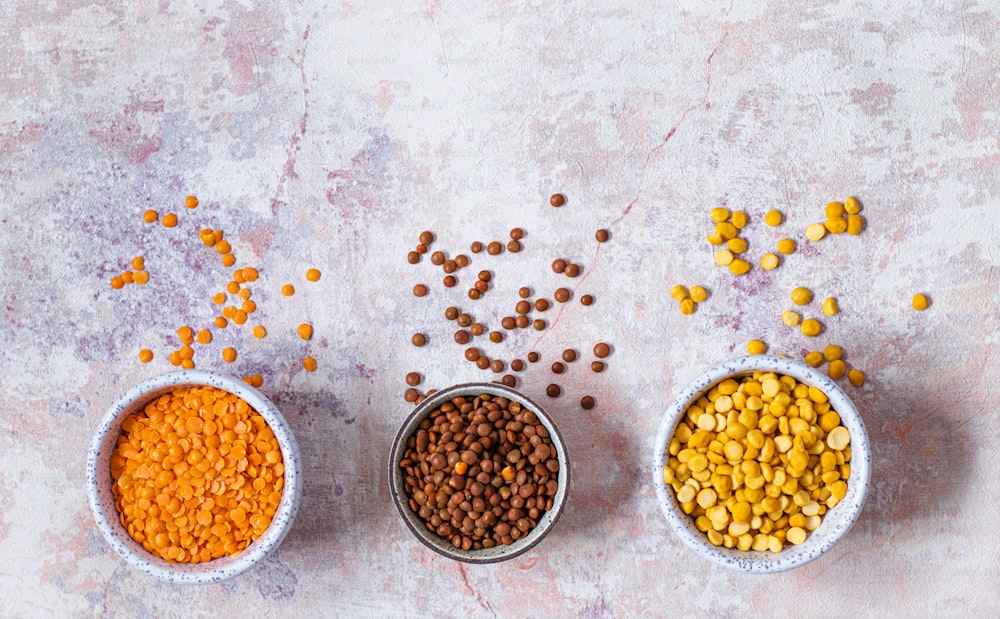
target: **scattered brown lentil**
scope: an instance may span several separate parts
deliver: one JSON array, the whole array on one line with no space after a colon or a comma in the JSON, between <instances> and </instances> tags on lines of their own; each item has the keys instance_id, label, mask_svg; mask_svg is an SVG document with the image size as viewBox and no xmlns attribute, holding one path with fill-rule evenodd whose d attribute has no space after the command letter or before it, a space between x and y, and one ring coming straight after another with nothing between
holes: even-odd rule
<instances>
[{"instance_id":1,"label":"scattered brown lentil","mask_svg":"<svg viewBox=\"0 0 1000 619\"><path fill-rule=\"evenodd\" d=\"M501 359L495 359L490 362L490 368L494 373L498 373L502 372L505 368L505 364Z\"/></svg>"},{"instance_id":2,"label":"scattered brown lentil","mask_svg":"<svg viewBox=\"0 0 1000 619\"><path fill-rule=\"evenodd\" d=\"M443 278L443 285L449 288L454 287L457 283L457 279L452 275L448 275Z\"/></svg>"},{"instance_id":3,"label":"scattered brown lentil","mask_svg":"<svg viewBox=\"0 0 1000 619\"><path fill-rule=\"evenodd\" d=\"M498 242L494 241L487 244L487 253L491 255L497 255L501 253L503 249L502 245Z\"/></svg>"},{"instance_id":4,"label":"scattered brown lentil","mask_svg":"<svg viewBox=\"0 0 1000 619\"><path fill-rule=\"evenodd\" d=\"M487 370L490 366L490 360L486 355L482 355L476 359L476 363L477 367L482 370Z\"/></svg>"},{"instance_id":5,"label":"scattered brown lentil","mask_svg":"<svg viewBox=\"0 0 1000 619\"><path fill-rule=\"evenodd\" d=\"M471 347L465 350L464 354L466 359L471 362L476 361L480 357L480 353L478 349L479 348Z\"/></svg>"},{"instance_id":6,"label":"scattered brown lentil","mask_svg":"<svg viewBox=\"0 0 1000 619\"><path fill-rule=\"evenodd\" d=\"M431 254L430 260L433 265L438 266L443 265L446 259L445 254L441 251L436 251Z\"/></svg>"},{"instance_id":7,"label":"scattered brown lentil","mask_svg":"<svg viewBox=\"0 0 1000 619\"><path fill-rule=\"evenodd\" d=\"M577 352L572 349L567 349L563 351L562 356L563 360L569 363L575 361L577 357Z\"/></svg>"},{"instance_id":8,"label":"scattered brown lentil","mask_svg":"<svg viewBox=\"0 0 1000 619\"><path fill-rule=\"evenodd\" d=\"M608 230L604 229L598 229L595 235L597 242L603 243L608 241L610 236Z\"/></svg>"},{"instance_id":9,"label":"scattered brown lentil","mask_svg":"<svg viewBox=\"0 0 1000 619\"><path fill-rule=\"evenodd\" d=\"M507 251L513 253L517 253L521 251L522 247L521 243L516 240L512 240L507 243Z\"/></svg>"},{"instance_id":10,"label":"scattered brown lentil","mask_svg":"<svg viewBox=\"0 0 1000 619\"><path fill-rule=\"evenodd\" d=\"M419 394L417 390L411 387L404 390L404 400L407 402L414 403L418 398Z\"/></svg>"},{"instance_id":11,"label":"scattered brown lentil","mask_svg":"<svg viewBox=\"0 0 1000 619\"><path fill-rule=\"evenodd\" d=\"M503 329L510 330L514 329L516 325L515 318L508 316L501 319L501 326Z\"/></svg>"},{"instance_id":12,"label":"scattered brown lentil","mask_svg":"<svg viewBox=\"0 0 1000 619\"><path fill-rule=\"evenodd\" d=\"M487 270L483 270L478 273L478 280L485 282L489 282L492 278L492 273Z\"/></svg>"},{"instance_id":13,"label":"scattered brown lentil","mask_svg":"<svg viewBox=\"0 0 1000 619\"><path fill-rule=\"evenodd\" d=\"M583 295L580 299L582 305L587 306L589 306L593 304L594 300L593 296L591 295Z\"/></svg>"},{"instance_id":14,"label":"scattered brown lentil","mask_svg":"<svg viewBox=\"0 0 1000 619\"><path fill-rule=\"evenodd\" d=\"M563 259L560 258L553 261L551 267L554 272L560 274L564 273L567 266L567 262Z\"/></svg>"},{"instance_id":15,"label":"scattered brown lentil","mask_svg":"<svg viewBox=\"0 0 1000 619\"><path fill-rule=\"evenodd\" d=\"M449 274L453 273L457 268L457 263L453 260L447 260L443 262L442 267L444 272Z\"/></svg>"},{"instance_id":16,"label":"scattered brown lentil","mask_svg":"<svg viewBox=\"0 0 1000 619\"><path fill-rule=\"evenodd\" d=\"M537 311L546 311L549 307L549 303L547 299L541 298L535 301L534 306Z\"/></svg>"},{"instance_id":17,"label":"scattered brown lentil","mask_svg":"<svg viewBox=\"0 0 1000 619\"><path fill-rule=\"evenodd\" d=\"M596 373L602 372L605 368L605 364L600 361L593 361L591 365L592 371Z\"/></svg>"},{"instance_id":18,"label":"scattered brown lentil","mask_svg":"<svg viewBox=\"0 0 1000 619\"><path fill-rule=\"evenodd\" d=\"M509 374L505 374L501 379L501 383L509 387L515 387L517 382L515 377Z\"/></svg>"},{"instance_id":19,"label":"scattered brown lentil","mask_svg":"<svg viewBox=\"0 0 1000 619\"><path fill-rule=\"evenodd\" d=\"M406 384L412 387L420 384L421 380L421 375L416 372L411 372L405 375L405 380Z\"/></svg>"},{"instance_id":20,"label":"scattered brown lentil","mask_svg":"<svg viewBox=\"0 0 1000 619\"><path fill-rule=\"evenodd\" d=\"M483 243L476 241L471 244L470 249L471 253L477 254L483 251Z\"/></svg>"},{"instance_id":21,"label":"scattered brown lentil","mask_svg":"<svg viewBox=\"0 0 1000 619\"><path fill-rule=\"evenodd\" d=\"M605 358L610 354L611 350L609 345L602 342L595 345L594 350L594 354L599 358Z\"/></svg>"},{"instance_id":22,"label":"scattered brown lentil","mask_svg":"<svg viewBox=\"0 0 1000 619\"><path fill-rule=\"evenodd\" d=\"M551 367L551 371L556 374L560 374L564 372L566 368L562 362L557 361L552 363Z\"/></svg>"},{"instance_id":23,"label":"scattered brown lentil","mask_svg":"<svg viewBox=\"0 0 1000 619\"><path fill-rule=\"evenodd\" d=\"M474 323L469 327L470 333L474 336L480 336L484 333L485 327L480 323Z\"/></svg>"},{"instance_id":24,"label":"scattered brown lentil","mask_svg":"<svg viewBox=\"0 0 1000 619\"><path fill-rule=\"evenodd\" d=\"M413 294L417 297L423 297L428 293L428 289L426 285L422 284L416 284L413 288Z\"/></svg>"},{"instance_id":25,"label":"scattered brown lentil","mask_svg":"<svg viewBox=\"0 0 1000 619\"><path fill-rule=\"evenodd\" d=\"M558 397L561 393L561 387L556 384L549 384L546 389L546 393L549 397L554 398Z\"/></svg>"},{"instance_id":26,"label":"scattered brown lentil","mask_svg":"<svg viewBox=\"0 0 1000 619\"><path fill-rule=\"evenodd\" d=\"M547 324L545 320L541 319L535 319L533 322L533 326L535 330L540 331L545 329Z\"/></svg>"},{"instance_id":27,"label":"scattered brown lentil","mask_svg":"<svg viewBox=\"0 0 1000 619\"><path fill-rule=\"evenodd\" d=\"M530 312L532 307L531 303L525 300L520 300L515 306L515 312L518 314L526 314Z\"/></svg>"},{"instance_id":28,"label":"scattered brown lentil","mask_svg":"<svg viewBox=\"0 0 1000 619\"><path fill-rule=\"evenodd\" d=\"M564 303L570 300L571 294L569 290L565 288L558 288L554 293L554 297L557 302Z\"/></svg>"},{"instance_id":29,"label":"scattered brown lentil","mask_svg":"<svg viewBox=\"0 0 1000 619\"><path fill-rule=\"evenodd\" d=\"M527 360L532 363L539 361L540 357L539 353L535 352L536 351L532 351L527 354Z\"/></svg>"},{"instance_id":30,"label":"scattered brown lentil","mask_svg":"<svg viewBox=\"0 0 1000 619\"><path fill-rule=\"evenodd\" d=\"M419 347L423 346L426 342L426 336L422 333L416 333L411 337L411 341L413 345Z\"/></svg>"},{"instance_id":31,"label":"scattered brown lentil","mask_svg":"<svg viewBox=\"0 0 1000 619\"><path fill-rule=\"evenodd\" d=\"M513 240L518 240L524 237L524 230L518 227L511 229L509 237Z\"/></svg>"},{"instance_id":32,"label":"scattered brown lentil","mask_svg":"<svg viewBox=\"0 0 1000 619\"><path fill-rule=\"evenodd\" d=\"M530 323L530 319L525 315L520 315L515 318L515 327L520 328L524 328L528 327Z\"/></svg>"},{"instance_id":33,"label":"scattered brown lentil","mask_svg":"<svg viewBox=\"0 0 1000 619\"><path fill-rule=\"evenodd\" d=\"M421 254L415 251L410 251L407 255L407 260L409 264L416 264L420 262L421 258Z\"/></svg>"},{"instance_id":34,"label":"scattered brown lentil","mask_svg":"<svg viewBox=\"0 0 1000 619\"><path fill-rule=\"evenodd\" d=\"M531 289L527 287L521 287L518 291L518 295L523 299L525 299L531 296Z\"/></svg>"},{"instance_id":35,"label":"scattered brown lentil","mask_svg":"<svg viewBox=\"0 0 1000 619\"><path fill-rule=\"evenodd\" d=\"M420 254L426 254L429 250L427 246L423 244L418 244L415 248L416 251Z\"/></svg>"},{"instance_id":36,"label":"scattered brown lentil","mask_svg":"<svg viewBox=\"0 0 1000 619\"><path fill-rule=\"evenodd\" d=\"M511 370L518 372L522 371L524 367L524 362L520 359L515 359L510 363Z\"/></svg>"},{"instance_id":37,"label":"scattered brown lentil","mask_svg":"<svg viewBox=\"0 0 1000 619\"><path fill-rule=\"evenodd\" d=\"M551 196L549 201L551 206L556 207L560 207L565 204L565 197L560 193L556 193Z\"/></svg>"},{"instance_id":38,"label":"scattered brown lentil","mask_svg":"<svg viewBox=\"0 0 1000 619\"><path fill-rule=\"evenodd\" d=\"M467 344L470 340L470 335L468 331L460 329L455 332L454 337L455 342L461 345Z\"/></svg>"},{"instance_id":39,"label":"scattered brown lentil","mask_svg":"<svg viewBox=\"0 0 1000 619\"><path fill-rule=\"evenodd\" d=\"M459 313L459 309L455 306L451 306L445 309L445 318L448 320L454 320L458 317Z\"/></svg>"},{"instance_id":40,"label":"scattered brown lentil","mask_svg":"<svg viewBox=\"0 0 1000 619\"><path fill-rule=\"evenodd\" d=\"M481 297L481 292L475 287L469 289L468 294L469 299L473 300L477 300Z\"/></svg>"},{"instance_id":41,"label":"scattered brown lentil","mask_svg":"<svg viewBox=\"0 0 1000 619\"><path fill-rule=\"evenodd\" d=\"M500 343L503 339L503 334L498 331L492 331L489 335L490 341L494 343Z\"/></svg>"},{"instance_id":42,"label":"scattered brown lentil","mask_svg":"<svg viewBox=\"0 0 1000 619\"><path fill-rule=\"evenodd\" d=\"M424 245L429 245L433 243L435 239L435 237L433 233L429 231L422 231L419 236L419 242Z\"/></svg>"},{"instance_id":43,"label":"scattered brown lentil","mask_svg":"<svg viewBox=\"0 0 1000 619\"><path fill-rule=\"evenodd\" d=\"M477 280L473 286L476 291L481 294L486 292L489 286L487 282L482 280Z\"/></svg>"},{"instance_id":44,"label":"scattered brown lentil","mask_svg":"<svg viewBox=\"0 0 1000 619\"><path fill-rule=\"evenodd\" d=\"M581 398L580 404L583 409L588 410L592 409L595 405L595 401L593 397L588 395Z\"/></svg>"},{"instance_id":45,"label":"scattered brown lentil","mask_svg":"<svg viewBox=\"0 0 1000 619\"><path fill-rule=\"evenodd\" d=\"M462 268L467 267L469 263L469 259L465 254L460 254L453 259L457 267Z\"/></svg>"},{"instance_id":46,"label":"scattered brown lentil","mask_svg":"<svg viewBox=\"0 0 1000 619\"><path fill-rule=\"evenodd\" d=\"M580 273L580 269L579 265L575 264L567 264L565 270L565 274L569 277L573 278L577 277Z\"/></svg>"},{"instance_id":47,"label":"scattered brown lentil","mask_svg":"<svg viewBox=\"0 0 1000 619\"><path fill-rule=\"evenodd\" d=\"M457 316L456 321L459 326L465 328L470 326L473 321L471 315L464 313L462 313Z\"/></svg>"}]
</instances>

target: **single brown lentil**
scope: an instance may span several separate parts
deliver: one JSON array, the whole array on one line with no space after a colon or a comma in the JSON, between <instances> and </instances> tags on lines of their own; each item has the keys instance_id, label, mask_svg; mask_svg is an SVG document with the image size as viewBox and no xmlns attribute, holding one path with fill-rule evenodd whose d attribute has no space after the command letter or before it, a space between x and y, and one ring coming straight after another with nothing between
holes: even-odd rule
<instances>
[{"instance_id":1,"label":"single brown lentil","mask_svg":"<svg viewBox=\"0 0 1000 619\"><path fill-rule=\"evenodd\" d=\"M582 305L587 306L589 306L593 304L594 300L593 296L591 295L583 295L580 300Z\"/></svg>"},{"instance_id":2,"label":"single brown lentil","mask_svg":"<svg viewBox=\"0 0 1000 619\"><path fill-rule=\"evenodd\" d=\"M475 362L480 356L479 348L471 347L465 350L464 353L466 359L471 362Z\"/></svg>"},{"instance_id":3,"label":"single brown lentil","mask_svg":"<svg viewBox=\"0 0 1000 619\"><path fill-rule=\"evenodd\" d=\"M419 254L425 254L429 251L426 245L422 244L418 244L415 248L415 251Z\"/></svg>"},{"instance_id":4,"label":"single brown lentil","mask_svg":"<svg viewBox=\"0 0 1000 619\"><path fill-rule=\"evenodd\" d=\"M467 344L470 340L470 336L469 332L463 329L455 331L454 338L455 342L461 345Z\"/></svg>"},{"instance_id":5,"label":"single brown lentil","mask_svg":"<svg viewBox=\"0 0 1000 619\"><path fill-rule=\"evenodd\" d=\"M469 257L463 254L460 254L453 259L457 267L463 268L469 265Z\"/></svg>"},{"instance_id":6,"label":"single brown lentil","mask_svg":"<svg viewBox=\"0 0 1000 619\"><path fill-rule=\"evenodd\" d=\"M518 315L515 319L515 327L520 328L527 328L531 322L529 318L525 315Z\"/></svg>"},{"instance_id":7,"label":"single brown lentil","mask_svg":"<svg viewBox=\"0 0 1000 619\"><path fill-rule=\"evenodd\" d=\"M560 207L565 204L565 197L560 193L556 193L551 196L549 201L551 206L556 207Z\"/></svg>"},{"instance_id":8,"label":"single brown lentil","mask_svg":"<svg viewBox=\"0 0 1000 619\"><path fill-rule=\"evenodd\" d=\"M451 306L445 309L445 318L448 320L455 320L458 316L460 312L458 308L454 306Z\"/></svg>"},{"instance_id":9,"label":"single brown lentil","mask_svg":"<svg viewBox=\"0 0 1000 619\"><path fill-rule=\"evenodd\" d=\"M556 384L549 384L546 389L546 393L549 397L554 398L558 397L561 393L561 387Z\"/></svg>"},{"instance_id":10,"label":"single brown lentil","mask_svg":"<svg viewBox=\"0 0 1000 619\"><path fill-rule=\"evenodd\" d=\"M481 336L485 330L484 326L480 323L474 323L469 327L470 333L474 336Z\"/></svg>"},{"instance_id":11,"label":"single brown lentil","mask_svg":"<svg viewBox=\"0 0 1000 619\"><path fill-rule=\"evenodd\" d=\"M501 328L508 330L514 329L516 325L514 317L506 316L501 321Z\"/></svg>"},{"instance_id":12,"label":"single brown lentil","mask_svg":"<svg viewBox=\"0 0 1000 619\"><path fill-rule=\"evenodd\" d=\"M419 236L419 241L421 244L428 245L432 244L435 239L435 237L433 233L429 231L422 231Z\"/></svg>"},{"instance_id":13,"label":"single brown lentil","mask_svg":"<svg viewBox=\"0 0 1000 619\"><path fill-rule=\"evenodd\" d=\"M552 363L551 367L551 371L556 374L560 374L564 372L566 368L562 362L557 361Z\"/></svg>"},{"instance_id":14,"label":"single brown lentil","mask_svg":"<svg viewBox=\"0 0 1000 619\"><path fill-rule=\"evenodd\" d=\"M483 243L476 241L470 244L470 251L475 254L477 254L483 251Z\"/></svg>"},{"instance_id":15,"label":"single brown lentil","mask_svg":"<svg viewBox=\"0 0 1000 619\"><path fill-rule=\"evenodd\" d=\"M530 312L532 307L531 303L525 300L523 300L518 302L515 306L515 312L518 314L526 314Z\"/></svg>"},{"instance_id":16,"label":"single brown lentil","mask_svg":"<svg viewBox=\"0 0 1000 619\"><path fill-rule=\"evenodd\" d=\"M503 341L503 334L498 331L493 331L489 333L489 338L491 342L496 343Z\"/></svg>"},{"instance_id":17,"label":"single brown lentil","mask_svg":"<svg viewBox=\"0 0 1000 619\"><path fill-rule=\"evenodd\" d=\"M494 241L488 244L486 249L488 254L493 255L497 255L501 253L504 247L498 242Z\"/></svg>"},{"instance_id":18,"label":"single brown lentil","mask_svg":"<svg viewBox=\"0 0 1000 619\"><path fill-rule=\"evenodd\" d=\"M448 274L454 273L457 268L457 263L453 260L446 260L441 265L444 272Z\"/></svg>"},{"instance_id":19,"label":"single brown lentil","mask_svg":"<svg viewBox=\"0 0 1000 619\"><path fill-rule=\"evenodd\" d=\"M594 354L599 358L605 358L610 354L611 350L609 345L602 342L595 345L594 350Z\"/></svg>"},{"instance_id":20,"label":"single brown lentil","mask_svg":"<svg viewBox=\"0 0 1000 619\"><path fill-rule=\"evenodd\" d=\"M428 294L428 289L426 285L422 284L416 284L413 288L413 292L414 296L418 297L422 297Z\"/></svg>"},{"instance_id":21,"label":"single brown lentil","mask_svg":"<svg viewBox=\"0 0 1000 619\"><path fill-rule=\"evenodd\" d=\"M577 277L580 273L580 269L579 265L575 264L567 264L565 269L565 273L568 277L573 278Z\"/></svg>"},{"instance_id":22,"label":"single brown lentil","mask_svg":"<svg viewBox=\"0 0 1000 619\"><path fill-rule=\"evenodd\" d=\"M477 280L473 286L476 291L481 294L487 292L489 285L486 281L481 280Z\"/></svg>"},{"instance_id":23,"label":"single brown lentil","mask_svg":"<svg viewBox=\"0 0 1000 619\"><path fill-rule=\"evenodd\" d=\"M501 379L501 383L509 387L515 387L517 381L514 376L510 374L505 374Z\"/></svg>"},{"instance_id":24,"label":"single brown lentil","mask_svg":"<svg viewBox=\"0 0 1000 619\"><path fill-rule=\"evenodd\" d=\"M416 398L414 402L415 405L420 405L427 397L427 395L423 394L419 394Z\"/></svg>"},{"instance_id":25,"label":"single brown lentil","mask_svg":"<svg viewBox=\"0 0 1000 619\"><path fill-rule=\"evenodd\" d=\"M521 251L522 247L521 243L516 240L512 240L507 243L507 251L513 253L517 253Z\"/></svg>"},{"instance_id":26,"label":"single brown lentil","mask_svg":"<svg viewBox=\"0 0 1000 619\"><path fill-rule=\"evenodd\" d=\"M478 280L485 282L489 282L492 278L492 273L487 270L483 270L478 273Z\"/></svg>"},{"instance_id":27,"label":"single brown lentil","mask_svg":"<svg viewBox=\"0 0 1000 619\"><path fill-rule=\"evenodd\" d=\"M588 410L592 409L595 405L595 401L593 397L588 395L581 398L580 404L583 409Z\"/></svg>"},{"instance_id":28,"label":"single brown lentil","mask_svg":"<svg viewBox=\"0 0 1000 619\"><path fill-rule=\"evenodd\" d=\"M414 346L420 347L426 344L426 336L422 333L416 333L412 336L411 341Z\"/></svg>"},{"instance_id":29,"label":"single brown lentil","mask_svg":"<svg viewBox=\"0 0 1000 619\"><path fill-rule=\"evenodd\" d=\"M524 367L524 362L520 359L514 359L510 365L511 370L518 372L522 371Z\"/></svg>"},{"instance_id":30,"label":"single brown lentil","mask_svg":"<svg viewBox=\"0 0 1000 619\"><path fill-rule=\"evenodd\" d=\"M596 373L602 372L605 368L605 364L600 361L593 361L591 365L592 371Z\"/></svg>"},{"instance_id":31,"label":"single brown lentil","mask_svg":"<svg viewBox=\"0 0 1000 619\"><path fill-rule=\"evenodd\" d=\"M577 357L577 352L572 349L567 349L562 352L562 357L564 361L569 363L575 361Z\"/></svg>"},{"instance_id":32,"label":"single brown lentil","mask_svg":"<svg viewBox=\"0 0 1000 619\"><path fill-rule=\"evenodd\" d=\"M406 384L412 387L420 384L421 380L421 375L416 372L411 372L406 375L405 380Z\"/></svg>"},{"instance_id":33,"label":"single brown lentil","mask_svg":"<svg viewBox=\"0 0 1000 619\"><path fill-rule=\"evenodd\" d=\"M557 302L564 303L570 300L571 294L569 290L565 288L558 288L554 293L554 297Z\"/></svg>"},{"instance_id":34,"label":"single brown lentil","mask_svg":"<svg viewBox=\"0 0 1000 619\"><path fill-rule=\"evenodd\" d=\"M524 237L524 230L518 227L515 227L510 232L510 238L513 240L518 240Z\"/></svg>"},{"instance_id":35,"label":"single brown lentil","mask_svg":"<svg viewBox=\"0 0 1000 619\"><path fill-rule=\"evenodd\" d=\"M532 351L527 354L527 359L530 363L534 363L538 361L539 361L540 357L539 353L535 352L536 351Z\"/></svg>"},{"instance_id":36,"label":"single brown lentil","mask_svg":"<svg viewBox=\"0 0 1000 619\"><path fill-rule=\"evenodd\" d=\"M443 278L443 285L449 288L454 287L457 283L457 279L452 275L448 275Z\"/></svg>"},{"instance_id":37,"label":"single brown lentil","mask_svg":"<svg viewBox=\"0 0 1000 619\"><path fill-rule=\"evenodd\" d=\"M414 403L418 398L419 394L417 390L411 387L404 390L404 400L407 402Z\"/></svg>"},{"instance_id":38,"label":"single brown lentil","mask_svg":"<svg viewBox=\"0 0 1000 619\"><path fill-rule=\"evenodd\" d=\"M535 301L534 306L537 311L546 311L549 307L549 303L547 299L541 298Z\"/></svg>"},{"instance_id":39,"label":"single brown lentil","mask_svg":"<svg viewBox=\"0 0 1000 619\"><path fill-rule=\"evenodd\" d=\"M481 292L475 287L469 289L468 294L469 299L473 300L477 300L481 297Z\"/></svg>"},{"instance_id":40,"label":"single brown lentil","mask_svg":"<svg viewBox=\"0 0 1000 619\"><path fill-rule=\"evenodd\" d=\"M609 238L609 234L608 230L604 229L597 229L595 236L598 242L602 243L607 242Z\"/></svg>"},{"instance_id":41,"label":"single brown lentil","mask_svg":"<svg viewBox=\"0 0 1000 619\"><path fill-rule=\"evenodd\" d=\"M531 289L527 287L521 287L518 291L518 296L523 299L526 299L531 296Z\"/></svg>"},{"instance_id":42,"label":"single brown lentil","mask_svg":"<svg viewBox=\"0 0 1000 619\"><path fill-rule=\"evenodd\" d=\"M421 254L416 251L410 251L407 255L407 260L409 264L416 264L420 262L421 258Z\"/></svg>"},{"instance_id":43,"label":"single brown lentil","mask_svg":"<svg viewBox=\"0 0 1000 619\"><path fill-rule=\"evenodd\" d=\"M490 368L494 373L498 373L503 372L505 368L505 363L499 359L495 359L490 362Z\"/></svg>"},{"instance_id":44,"label":"single brown lentil","mask_svg":"<svg viewBox=\"0 0 1000 619\"><path fill-rule=\"evenodd\" d=\"M560 258L553 261L551 267L554 272L560 274L564 273L567 266L567 262L563 259Z\"/></svg>"},{"instance_id":45,"label":"single brown lentil","mask_svg":"<svg viewBox=\"0 0 1000 619\"><path fill-rule=\"evenodd\" d=\"M477 367L482 370L487 370L490 366L490 358L484 355L482 355L477 358L476 363Z\"/></svg>"},{"instance_id":46,"label":"single brown lentil","mask_svg":"<svg viewBox=\"0 0 1000 619\"><path fill-rule=\"evenodd\" d=\"M545 329L547 324L545 320L541 319L535 319L533 322L533 327L536 331L540 331Z\"/></svg>"}]
</instances>

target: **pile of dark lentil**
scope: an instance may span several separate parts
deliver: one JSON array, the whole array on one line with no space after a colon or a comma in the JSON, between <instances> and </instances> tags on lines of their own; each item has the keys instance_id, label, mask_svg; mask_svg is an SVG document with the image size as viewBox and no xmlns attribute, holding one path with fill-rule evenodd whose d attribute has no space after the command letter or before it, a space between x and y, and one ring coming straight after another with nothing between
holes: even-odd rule
<instances>
[{"instance_id":1,"label":"pile of dark lentil","mask_svg":"<svg viewBox=\"0 0 1000 619\"><path fill-rule=\"evenodd\" d=\"M552 505L558 489L559 461L548 432L535 413L505 398L483 394L475 398L455 397L433 410L407 440L406 449L400 462L410 509L422 519L428 530L449 541L456 548L471 550L511 544L528 534Z\"/></svg>"}]
</instances>

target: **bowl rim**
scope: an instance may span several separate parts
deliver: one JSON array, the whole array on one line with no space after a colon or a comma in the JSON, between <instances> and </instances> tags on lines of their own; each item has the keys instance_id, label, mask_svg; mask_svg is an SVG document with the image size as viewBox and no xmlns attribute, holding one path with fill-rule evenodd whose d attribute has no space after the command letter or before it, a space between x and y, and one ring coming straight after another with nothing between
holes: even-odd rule
<instances>
[{"instance_id":1,"label":"bowl rim","mask_svg":"<svg viewBox=\"0 0 1000 619\"><path fill-rule=\"evenodd\" d=\"M799 361L773 355L748 355L714 365L684 386L667 408L661 420L656 437L652 462L653 483L658 502L671 528L684 543L698 554L718 565L745 573L776 573L799 567L819 557L839 541L855 523L863 507L871 481L871 447L865 425L854 403L833 380ZM841 417L841 422L851 433L851 472L847 495L834 509L842 508L835 523L824 518L823 523L803 544L785 547L780 553L745 551L713 546L701 531L697 530L692 519L681 511L672 489L663 481L663 468L668 457L667 446L676 426L690 402L700 397L725 378L747 375L755 371L770 371L791 376L802 382L818 387L827 395L832 407Z\"/></svg>"},{"instance_id":2,"label":"bowl rim","mask_svg":"<svg viewBox=\"0 0 1000 619\"><path fill-rule=\"evenodd\" d=\"M473 382L458 384L436 392L418 405L406 417L396 433L391 446L387 466L389 489L396 510L406 526L421 543L442 556L465 563L486 564L501 562L520 556L536 546L552 529L562 514L568 495L571 479L569 458L565 442L548 412L540 405L519 391L499 383ZM493 548L465 551L453 547L450 542L430 533L416 514L411 511L407 502L402 498L405 494L402 471L398 465L405 451L405 442L425 417L436 408L453 397L474 394L485 393L518 402L535 413L548 432L557 452L560 468L558 476L559 488L553 501L553 508L545 513L528 535L507 546L497 546Z\"/></svg>"},{"instance_id":3,"label":"bowl rim","mask_svg":"<svg viewBox=\"0 0 1000 619\"><path fill-rule=\"evenodd\" d=\"M302 468L299 447L289 424L275 404L262 393L242 380L220 373L202 370L180 370L149 377L129 389L108 408L95 431L88 455L86 477L88 501L96 523L104 538L128 564L161 580L187 584L208 584L230 579L246 571L261 561L277 548L291 528L301 500L302 490ZM215 387L229 392L244 400L264 418L274 433L282 452L284 467L284 483L281 500L269 526L262 535L239 554L229 557L221 557L205 563L170 563L150 553L132 538L120 523L110 487L102 493L101 484L110 479L110 470L102 471L109 462L113 444L112 435L117 436L122 422L129 415L141 410L151 400L174 389L200 385Z\"/></svg>"}]
</instances>

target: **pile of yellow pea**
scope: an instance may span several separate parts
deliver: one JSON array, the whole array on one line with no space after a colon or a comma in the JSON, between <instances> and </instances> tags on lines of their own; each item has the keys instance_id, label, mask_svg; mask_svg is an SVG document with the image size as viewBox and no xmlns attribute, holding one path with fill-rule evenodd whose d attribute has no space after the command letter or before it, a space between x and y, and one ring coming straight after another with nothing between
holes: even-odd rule
<instances>
[{"instance_id":1,"label":"pile of yellow pea","mask_svg":"<svg viewBox=\"0 0 1000 619\"><path fill-rule=\"evenodd\" d=\"M820 526L824 514L846 496L850 474L850 435L824 392L788 376L758 371L739 380L728 378L713 387L686 410L668 444L669 459L663 470L663 481L672 488L682 511L691 516L712 545L742 550L781 552L786 543L801 544Z\"/></svg>"},{"instance_id":2,"label":"pile of yellow pea","mask_svg":"<svg viewBox=\"0 0 1000 619\"><path fill-rule=\"evenodd\" d=\"M284 483L284 465L279 443L265 419L245 401L231 393L207 385L175 389L149 402L143 410L126 418L110 460L113 493L120 522L132 538L150 552L169 562L199 563L240 552L267 530L280 502Z\"/></svg>"}]
</instances>

